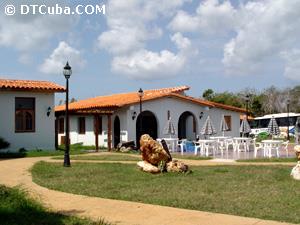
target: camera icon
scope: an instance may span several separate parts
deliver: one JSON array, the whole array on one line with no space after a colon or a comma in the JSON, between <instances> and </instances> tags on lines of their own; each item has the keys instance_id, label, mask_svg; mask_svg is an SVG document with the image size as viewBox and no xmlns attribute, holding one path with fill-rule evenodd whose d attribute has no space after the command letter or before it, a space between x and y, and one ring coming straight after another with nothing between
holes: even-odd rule
<instances>
[{"instance_id":1,"label":"camera icon","mask_svg":"<svg viewBox=\"0 0 300 225\"><path fill-rule=\"evenodd\" d=\"M9 16L11 16L15 14L16 10L14 5L9 5L5 6L5 14Z\"/></svg>"}]
</instances>

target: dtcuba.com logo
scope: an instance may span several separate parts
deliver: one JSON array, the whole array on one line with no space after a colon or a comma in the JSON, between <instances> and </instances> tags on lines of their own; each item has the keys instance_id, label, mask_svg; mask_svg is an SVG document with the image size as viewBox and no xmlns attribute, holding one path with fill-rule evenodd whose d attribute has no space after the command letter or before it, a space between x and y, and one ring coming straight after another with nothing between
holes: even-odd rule
<instances>
[{"instance_id":1,"label":"dtcuba.com logo","mask_svg":"<svg viewBox=\"0 0 300 225\"><path fill-rule=\"evenodd\" d=\"M100 14L105 15L106 13L106 9L105 4L97 5L77 5L73 7L68 6L64 6L57 4L53 5L49 5L41 4L42 5L34 4L27 4L15 5L9 4L4 7L4 11L6 15L11 16L16 14L25 15L34 15L38 14L43 15L78 15L87 14L85 15Z\"/></svg>"}]
</instances>

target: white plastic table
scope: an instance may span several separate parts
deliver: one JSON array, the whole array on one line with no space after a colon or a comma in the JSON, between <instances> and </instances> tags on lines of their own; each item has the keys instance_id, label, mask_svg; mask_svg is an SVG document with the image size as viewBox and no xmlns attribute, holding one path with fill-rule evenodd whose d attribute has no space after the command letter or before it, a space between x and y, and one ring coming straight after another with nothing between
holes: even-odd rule
<instances>
[{"instance_id":1,"label":"white plastic table","mask_svg":"<svg viewBox=\"0 0 300 225\"><path fill-rule=\"evenodd\" d=\"M278 140L264 140L262 141L263 145L264 153L264 157L267 156L270 158L272 157L272 150L275 150L276 152L277 157L279 157L279 150L283 142L284 141Z\"/></svg>"},{"instance_id":2,"label":"white plastic table","mask_svg":"<svg viewBox=\"0 0 300 225\"><path fill-rule=\"evenodd\" d=\"M234 151L239 151L237 152L241 151L241 146L243 146L243 148L245 151L249 151L250 147L249 148L250 144L251 140L252 140L251 138L243 137L235 137L234 139L233 137L234 147Z\"/></svg>"},{"instance_id":3,"label":"white plastic table","mask_svg":"<svg viewBox=\"0 0 300 225\"><path fill-rule=\"evenodd\" d=\"M217 141L216 140L204 139L202 140L198 140L198 141L194 143L196 144L200 144L198 145L199 146L195 145L195 155L197 155L197 150L198 148L196 147L200 147L200 154L203 155L205 154L205 156L209 156L209 150L212 149L213 151L213 156L215 153L217 145Z\"/></svg>"},{"instance_id":4,"label":"white plastic table","mask_svg":"<svg viewBox=\"0 0 300 225\"><path fill-rule=\"evenodd\" d=\"M160 139L164 139L166 142L170 151L172 152L176 152L177 150L178 140L180 139L176 138L162 138Z\"/></svg>"}]
</instances>

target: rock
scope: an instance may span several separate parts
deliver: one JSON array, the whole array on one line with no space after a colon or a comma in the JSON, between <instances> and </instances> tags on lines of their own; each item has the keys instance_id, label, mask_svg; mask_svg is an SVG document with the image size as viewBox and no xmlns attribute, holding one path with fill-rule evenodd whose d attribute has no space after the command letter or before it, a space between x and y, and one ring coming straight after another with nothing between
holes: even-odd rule
<instances>
[{"instance_id":1,"label":"rock","mask_svg":"<svg viewBox=\"0 0 300 225\"><path fill-rule=\"evenodd\" d=\"M161 172L159 168L145 161L139 161L137 164L140 169L145 172L155 173L159 173Z\"/></svg>"},{"instance_id":2,"label":"rock","mask_svg":"<svg viewBox=\"0 0 300 225\"><path fill-rule=\"evenodd\" d=\"M296 180L300 180L300 162L298 161L297 165L293 168L291 172L291 176Z\"/></svg>"},{"instance_id":3,"label":"rock","mask_svg":"<svg viewBox=\"0 0 300 225\"><path fill-rule=\"evenodd\" d=\"M142 158L144 162L145 161L155 166L158 166L161 161L167 162L171 161L171 158L161 145L161 144L151 138L148 134L145 134L141 136L140 143L140 149L142 154Z\"/></svg>"},{"instance_id":4,"label":"rock","mask_svg":"<svg viewBox=\"0 0 300 225\"><path fill-rule=\"evenodd\" d=\"M182 162L177 160L173 160L173 161L167 163L167 172L182 172L184 173L188 171L189 169L187 165Z\"/></svg>"},{"instance_id":5,"label":"rock","mask_svg":"<svg viewBox=\"0 0 300 225\"><path fill-rule=\"evenodd\" d=\"M299 161L300 161L300 145L296 145L294 148L295 153Z\"/></svg>"}]
</instances>

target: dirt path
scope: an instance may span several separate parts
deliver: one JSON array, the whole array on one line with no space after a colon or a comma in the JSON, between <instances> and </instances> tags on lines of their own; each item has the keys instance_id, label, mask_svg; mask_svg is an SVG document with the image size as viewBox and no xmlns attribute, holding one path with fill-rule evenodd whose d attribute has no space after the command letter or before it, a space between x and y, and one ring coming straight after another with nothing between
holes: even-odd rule
<instances>
[{"instance_id":1,"label":"dirt path","mask_svg":"<svg viewBox=\"0 0 300 225\"><path fill-rule=\"evenodd\" d=\"M94 219L103 218L108 221L116 224L125 225L215 225L272 225L289 224L250 218L197 211L181 209L145 204L123 201L105 199L71 194L47 189L32 182L32 178L30 172L30 168L37 162L43 160L47 161L51 157L42 157L38 158L28 158L8 160L4 160L0 161L0 166L1 170L0 177L0 183L10 187L19 186L29 191L29 193L51 209L68 214L90 217ZM199 161L197 165L203 165L209 162ZM218 163L214 162L215 166Z\"/></svg>"}]
</instances>

